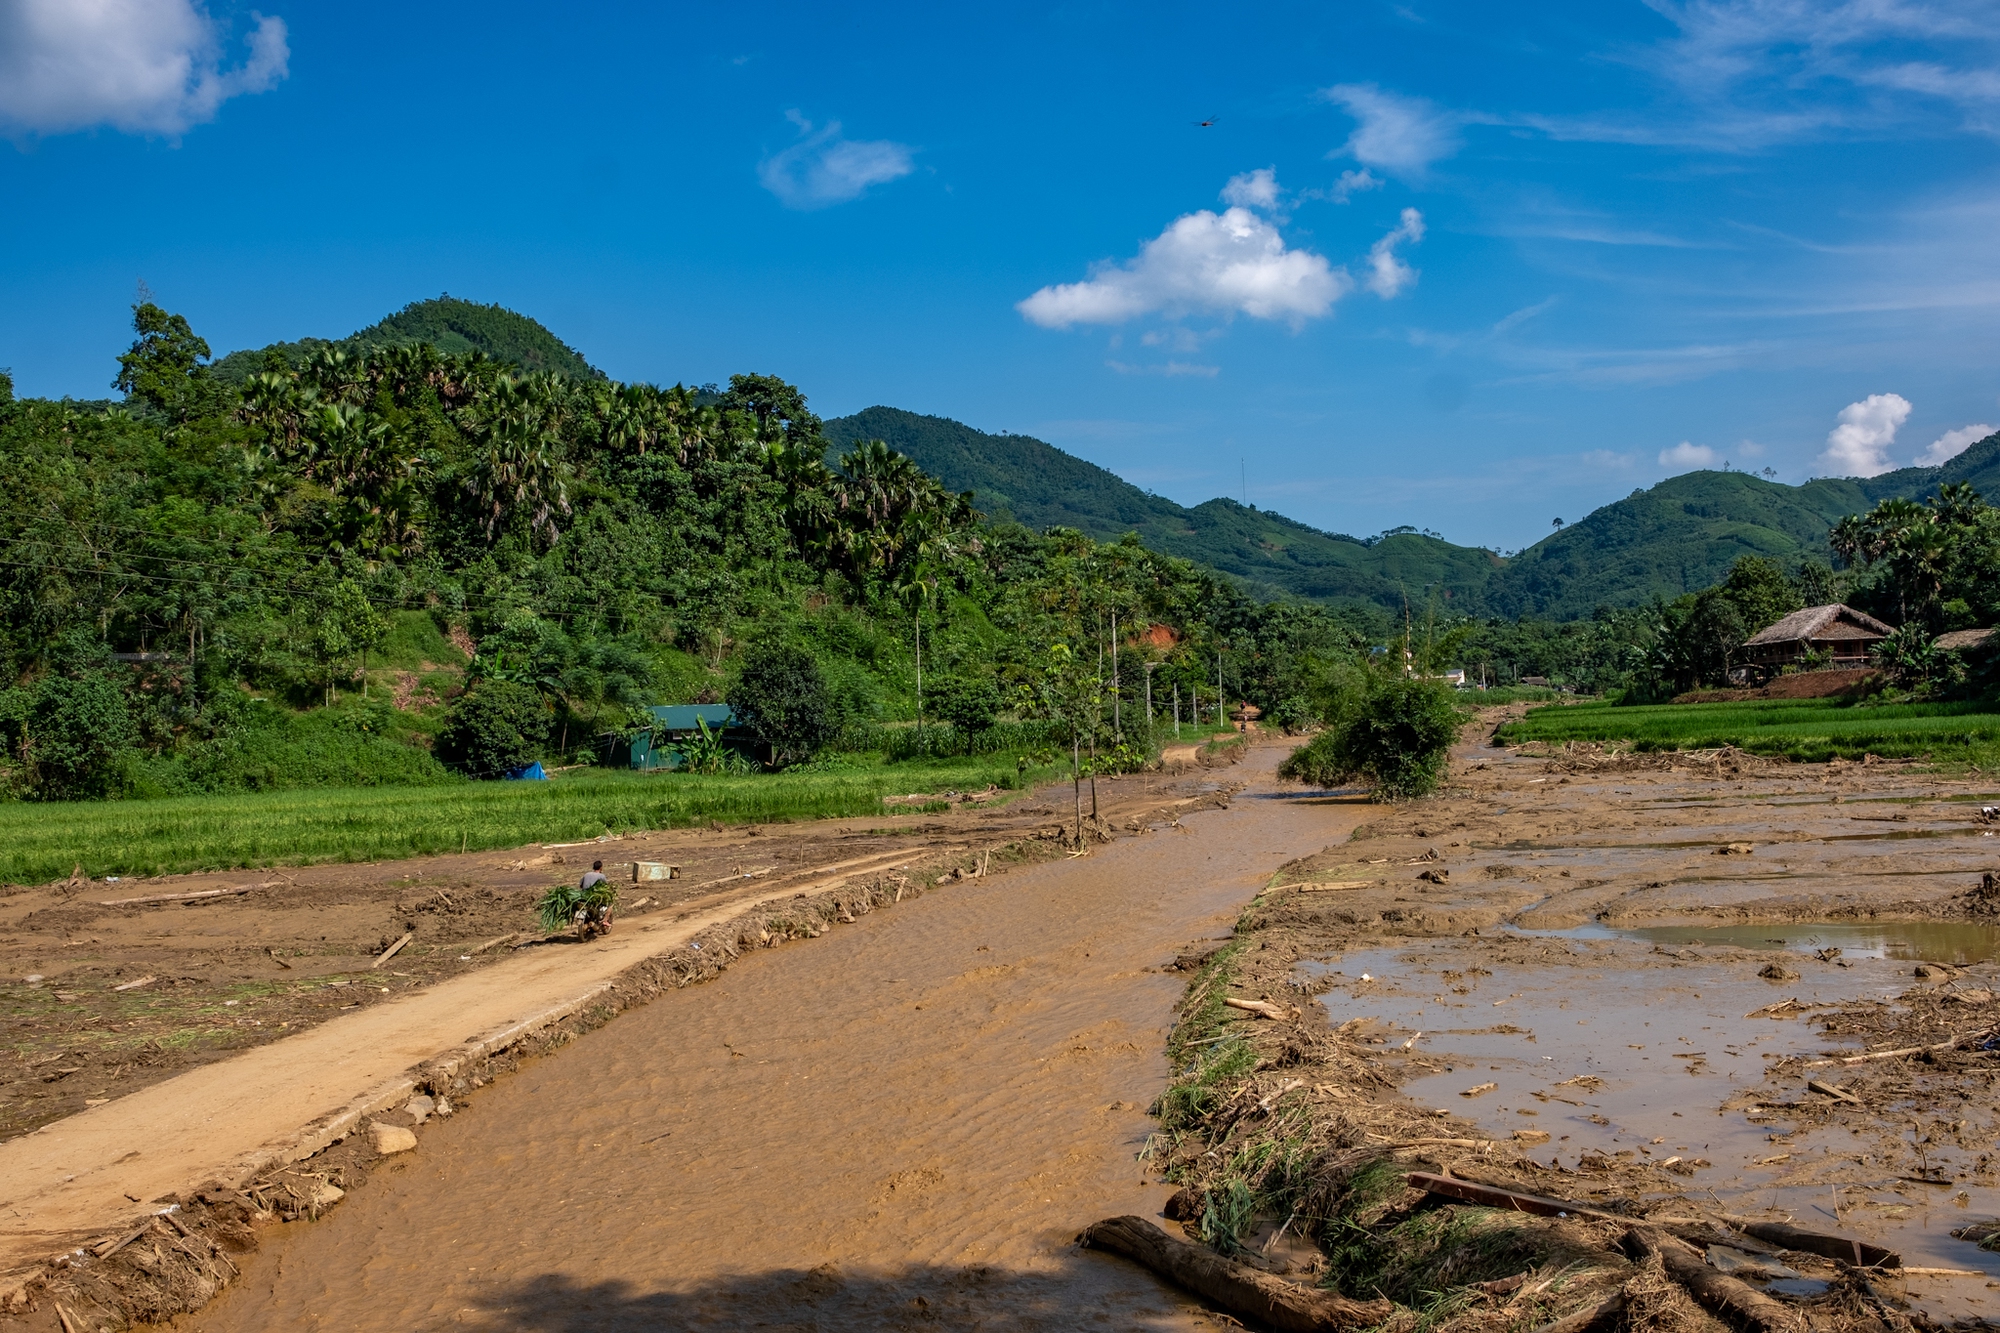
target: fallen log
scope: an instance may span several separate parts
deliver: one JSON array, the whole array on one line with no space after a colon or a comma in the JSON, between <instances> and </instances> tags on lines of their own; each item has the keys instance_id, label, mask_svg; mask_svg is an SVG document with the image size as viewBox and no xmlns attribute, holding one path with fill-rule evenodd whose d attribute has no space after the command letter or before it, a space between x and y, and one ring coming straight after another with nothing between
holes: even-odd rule
<instances>
[{"instance_id":1,"label":"fallen log","mask_svg":"<svg viewBox=\"0 0 2000 1333\"><path fill-rule=\"evenodd\" d=\"M1584 1333L1608 1322L1623 1311L1627 1298L1621 1288L1596 1305L1540 1326L1533 1333Z\"/></svg>"},{"instance_id":2,"label":"fallen log","mask_svg":"<svg viewBox=\"0 0 2000 1333\"><path fill-rule=\"evenodd\" d=\"M1301 1286L1228 1259L1203 1246L1174 1238L1143 1218L1129 1215L1101 1220L1085 1230L1079 1240L1085 1247L1102 1249L1128 1257L1162 1277L1235 1313L1277 1329L1307 1333L1374 1326L1388 1318L1395 1308L1388 1300L1357 1301L1332 1292Z\"/></svg>"},{"instance_id":3,"label":"fallen log","mask_svg":"<svg viewBox=\"0 0 2000 1333\"><path fill-rule=\"evenodd\" d=\"M1761 1333L1798 1333L1800 1326L1793 1310L1741 1281L1710 1267L1699 1253L1685 1243L1653 1228L1635 1227L1628 1233L1634 1245L1647 1257L1658 1256L1667 1275L1688 1291L1699 1303L1730 1321Z\"/></svg>"},{"instance_id":4,"label":"fallen log","mask_svg":"<svg viewBox=\"0 0 2000 1333\"><path fill-rule=\"evenodd\" d=\"M1745 1234L1787 1250L1813 1254L1853 1264L1858 1267L1901 1268L1901 1256L1895 1251L1851 1237L1809 1231L1786 1223L1726 1217L1728 1223Z\"/></svg>"},{"instance_id":5,"label":"fallen log","mask_svg":"<svg viewBox=\"0 0 2000 1333\"><path fill-rule=\"evenodd\" d=\"M1566 1201L1424 1172L1412 1172L1405 1175L1408 1184L1441 1196L1494 1208L1546 1216L1583 1216L1629 1224L1630 1218Z\"/></svg>"}]
</instances>

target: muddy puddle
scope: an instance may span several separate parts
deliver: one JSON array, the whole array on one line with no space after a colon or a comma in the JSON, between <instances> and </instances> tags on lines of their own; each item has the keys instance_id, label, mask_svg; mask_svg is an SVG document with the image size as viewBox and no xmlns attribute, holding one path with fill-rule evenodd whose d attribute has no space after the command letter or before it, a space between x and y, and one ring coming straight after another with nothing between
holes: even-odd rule
<instances>
[{"instance_id":1,"label":"muddy puddle","mask_svg":"<svg viewBox=\"0 0 2000 1333\"><path fill-rule=\"evenodd\" d=\"M661 997L479 1093L406 1158L388 1159L325 1220L275 1230L239 1285L186 1325L206 1330L468 1327L495 1330L690 1328L868 1329L921 1327L1187 1329L1213 1326L1196 1305L1122 1260L1073 1248L1078 1230L1105 1215L1155 1214L1170 1193L1136 1157L1154 1126L1145 1109L1164 1084L1163 1037L1187 977L1169 966L1178 950L1221 936L1278 865L1346 833L1364 812L1244 798L1075 859L960 884L864 917L815 941L749 953L714 981ZM1243 776L1263 785L1282 750L1271 747L1245 760Z\"/></svg>"},{"instance_id":2,"label":"muddy puddle","mask_svg":"<svg viewBox=\"0 0 2000 1333\"><path fill-rule=\"evenodd\" d=\"M1972 922L1917 921L1911 922L1838 922L1622 927L1595 922L1563 930L1509 929L1511 935L1581 940L1627 940L1662 946L1724 946L1752 950L1780 950L1817 955L1836 948L1844 960L1876 959L1970 965L2000 958L2000 925Z\"/></svg>"},{"instance_id":3,"label":"muddy puddle","mask_svg":"<svg viewBox=\"0 0 2000 1333\"><path fill-rule=\"evenodd\" d=\"M1515 1141L1540 1162L1575 1170L1594 1156L1656 1165L1686 1177L1686 1188L1741 1214L1772 1208L1899 1249L1907 1265L1982 1270L1981 1277L1927 1276L1913 1283L1912 1300L1944 1318L1999 1311L2000 1259L1948 1234L1969 1220L2000 1215L2000 1187L1972 1169L1979 1154L1932 1134L1931 1118L1887 1106L1883 1124L1868 1131L1836 1124L1802 1126L1787 1110L1762 1109L1800 1095L1809 1074L1839 1084L1851 1071L1817 1069L1770 1081L1771 1065L1855 1053L1862 1043L1820 1030L1813 1015L1854 1006L1893 1005L1913 984L1908 958L1942 955L1945 962L1991 957L1989 928L1936 923L1857 926L1832 923L1809 926L1605 928L1513 934L1517 958L1481 939L1411 941L1298 964L1301 987L1316 990L1331 1022L1368 1044L1408 1049L1429 1066L1400 1085L1419 1105L1471 1120L1495 1139ZM1758 964L1775 953L1803 975L1776 983L1757 977ZM1840 958L1822 962L1808 952L1838 944ZM1657 949L1678 946L1682 955L1663 968ZM1975 1109L1982 1126L1993 1117L1989 1104Z\"/></svg>"}]
</instances>

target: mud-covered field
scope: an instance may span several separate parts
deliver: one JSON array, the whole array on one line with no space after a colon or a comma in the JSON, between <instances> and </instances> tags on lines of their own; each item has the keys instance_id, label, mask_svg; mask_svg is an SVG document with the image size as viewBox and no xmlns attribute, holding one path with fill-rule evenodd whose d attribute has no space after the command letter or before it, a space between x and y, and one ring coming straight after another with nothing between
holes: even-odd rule
<instances>
[{"instance_id":1,"label":"mud-covered field","mask_svg":"<svg viewBox=\"0 0 2000 1333\"><path fill-rule=\"evenodd\" d=\"M199 1065L487 965L519 947L541 947L533 904L552 883L575 880L597 859L620 882L625 915L690 912L749 888L810 887L829 876L873 872L920 860L933 873L1057 854L1070 823L1067 786L1028 797L1016 792L928 793L901 803L953 806L943 813L899 814L893 804L880 817L635 834L585 843L387 862L142 879L78 880L0 890L0 1142ZM1099 782L1100 815L1107 829L1201 782L1170 774ZM630 883L633 862L677 866L671 881ZM412 937L384 961L382 955L406 934Z\"/></svg>"},{"instance_id":2,"label":"mud-covered field","mask_svg":"<svg viewBox=\"0 0 2000 1333\"><path fill-rule=\"evenodd\" d=\"M1692 1255L1696 1285L1719 1274L1766 1305L1729 1319L1756 1327L1879 1328L2000 1318L2000 1257L1977 1248L1978 1224L2000 1217L1993 1083L2000 1074L2000 899L1993 890L1996 783L1884 763L1786 764L1734 753L1617 755L1590 748L1504 750L1480 743L1461 750L1447 796L1383 811L1343 842L1281 868L1224 950L1202 964L1174 1042L1178 1079L1164 1100L1158 1156L1189 1189L1176 1208L1190 1231L1252 1261L1397 1302L1408 1327L1523 1329L1605 1305L1598 1327L1721 1327L1672 1267ZM1442 1173L1584 1206L1566 1219L1498 1210L1408 1181L1410 1172ZM1901 1267L1869 1250L1807 1253L1744 1229L1771 1222L1884 1247ZM1230 998L1270 1001L1282 1019L1223 1005Z\"/></svg>"}]
</instances>

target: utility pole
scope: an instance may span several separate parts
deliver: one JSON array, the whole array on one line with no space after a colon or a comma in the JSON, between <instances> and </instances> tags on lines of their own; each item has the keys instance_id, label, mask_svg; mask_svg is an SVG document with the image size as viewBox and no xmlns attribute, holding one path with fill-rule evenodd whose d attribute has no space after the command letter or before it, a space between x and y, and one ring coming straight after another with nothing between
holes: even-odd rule
<instances>
[{"instance_id":1,"label":"utility pole","mask_svg":"<svg viewBox=\"0 0 2000 1333\"><path fill-rule=\"evenodd\" d=\"M1120 694L1121 686L1119 671L1118 644L1118 618L1115 609L1111 615L1112 637L1111 645L1112 667L1112 686L1114 710L1114 739L1122 745L1122 719Z\"/></svg>"},{"instance_id":2,"label":"utility pole","mask_svg":"<svg viewBox=\"0 0 2000 1333\"><path fill-rule=\"evenodd\" d=\"M1224 724L1224 688L1222 670L1222 651L1219 645L1216 651L1217 673L1217 726L1219 730Z\"/></svg>"},{"instance_id":3,"label":"utility pole","mask_svg":"<svg viewBox=\"0 0 2000 1333\"><path fill-rule=\"evenodd\" d=\"M1161 664L1157 662L1148 662L1143 665L1145 676L1145 701L1146 717L1149 745L1153 721L1153 710L1151 694L1151 684L1152 674Z\"/></svg>"},{"instance_id":4,"label":"utility pole","mask_svg":"<svg viewBox=\"0 0 2000 1333\"><path fill-rule=\"evenodd\" d=\"M1173 717L1174 733L1177 739L1180 734L1180 694L1178 680L1176 680L1174 688L1173 707Z\"/></svg>"}]
</instances>

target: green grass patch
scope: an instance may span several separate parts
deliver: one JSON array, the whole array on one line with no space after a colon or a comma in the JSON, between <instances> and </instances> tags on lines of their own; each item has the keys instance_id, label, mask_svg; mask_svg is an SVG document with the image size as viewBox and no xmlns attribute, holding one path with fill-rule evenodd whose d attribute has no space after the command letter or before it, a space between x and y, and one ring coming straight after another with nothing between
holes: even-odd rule
<instances>
[{"instance_id":1,"label":"green grass patch","mask_svg":"<svg viewBox=\"0 0 2000 1333\"><path fill-rule=\"evenodd\" d=\"M67 876L79 862L87 875L146 875L319 862L366 861L587 839L609 832L676 827L711 821L734 823L880 815L882 796L911 791L1018 786L1053 775L1044 769L1020 773L1011 755L948 763L915 763L845 772L722 777L595 772L570 774L548 782L457 782L443 786L264 791L148 800L0 805L0 882L35 883Z\"/></svg>"},{"instance_id":2,"label":"green grass patch","mask_svg":"<svg viewBox=\"0 0 2000 1333\"><path fill-rule=\"evenodd\" d=\"M1809 763L1839 758L1924 756L1981 763L2000 755L2000 713L1991 702L1877 703L1842 700L1761 700L1703 704L1627 706L1596 702L1535 709L1495 734L1499 743L1628 742L1637 750L1694 750L1728 746Z\"/></svg>"}]
</instances>

